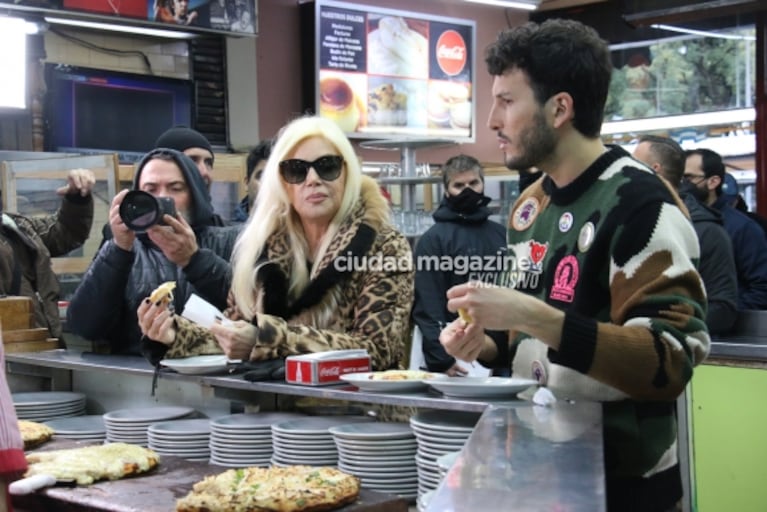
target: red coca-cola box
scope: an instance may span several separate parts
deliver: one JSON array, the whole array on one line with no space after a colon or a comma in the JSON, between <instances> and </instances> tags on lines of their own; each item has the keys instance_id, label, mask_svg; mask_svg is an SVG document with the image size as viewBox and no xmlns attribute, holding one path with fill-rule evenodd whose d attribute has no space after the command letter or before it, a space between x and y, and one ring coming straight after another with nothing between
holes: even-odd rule
<instances>
[{"instance_id":1,"label":"red coca-cola box","mask_svg":"<svg viewBox=\"0 0 767 512\"><path fill-rule=\"evenodd\" d=\"M285 378L287 382L315 386L337 383L341 374L365 372L371 371L370 357L365 349L351 349L349 350L340 350L290 356L286 358Z\"/></svg>"}]
</instances>

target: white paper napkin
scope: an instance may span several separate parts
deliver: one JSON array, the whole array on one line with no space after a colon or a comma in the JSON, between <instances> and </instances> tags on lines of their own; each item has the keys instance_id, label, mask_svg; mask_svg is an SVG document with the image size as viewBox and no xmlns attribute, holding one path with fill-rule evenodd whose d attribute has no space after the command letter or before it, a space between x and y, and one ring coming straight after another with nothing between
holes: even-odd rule
<instances>
[{"instance_id":1,"label":"white paper napkin","mask_svg":"<svg viewBox=\"0 0 767 512\"><path fill-rule=\"evenodd\" d=\"M223 313L214 306L197 295L193 293L187 301L181 315L203 327L209 328L215 323L218 318L222 324L227 325L232 322L223 316Z\"/></svg>"}]
</instances>

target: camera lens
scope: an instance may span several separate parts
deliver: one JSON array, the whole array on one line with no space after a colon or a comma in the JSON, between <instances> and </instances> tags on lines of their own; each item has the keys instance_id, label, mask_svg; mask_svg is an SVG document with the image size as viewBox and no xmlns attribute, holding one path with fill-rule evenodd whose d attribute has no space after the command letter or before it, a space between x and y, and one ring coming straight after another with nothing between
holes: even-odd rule
<instances>
[{"instance_id":1,"label":"camera lens","mask_svg":"<svg viewBox=\"0 0 767 512\"><path fill-rule=\"evenodd\" d=\"M131 229L135 231L144 231L155 224L162 223L162 218L164 214L175 215L175 205L172 198L160 197L156 197L144 191L135 190L127 193L122 202L119 209L120 216L124 223Z\"/></svg>"}]
</instances>

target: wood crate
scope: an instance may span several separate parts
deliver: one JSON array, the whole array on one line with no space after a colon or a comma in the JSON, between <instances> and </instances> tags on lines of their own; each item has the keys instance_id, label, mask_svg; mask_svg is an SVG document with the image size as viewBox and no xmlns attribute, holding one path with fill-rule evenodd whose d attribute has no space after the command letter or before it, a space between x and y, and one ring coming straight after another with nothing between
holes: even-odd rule
<instances>
[{"instance_id":1,"label":"wood crate","mask_svg":"<svg viewBox=\"0 0 767 512\"><path fill-rule=\"evenodd\" d=\"M0 298L0 324L3 331L9 331L19 329L28 329L33 327L33 304L31 298L27 297L13 296Z\"/></svg>"}]
</instances>

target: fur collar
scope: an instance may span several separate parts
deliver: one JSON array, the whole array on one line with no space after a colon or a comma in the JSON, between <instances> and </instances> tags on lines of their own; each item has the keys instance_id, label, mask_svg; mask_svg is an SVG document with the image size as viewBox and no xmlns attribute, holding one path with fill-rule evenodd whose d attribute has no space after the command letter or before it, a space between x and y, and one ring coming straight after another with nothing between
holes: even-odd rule
<instances>
[{"instance_id":1,"label":"fur collar","mask_svg":"<svg viewBox=\"0 0 767 512\"><path fill-rule=\"evenodd\" d=\"M338 271L333 263L339 255L357 257L364 256L370 250L380 230L390 223L390 212L389 207L375 180L363 176L360 199L349 218L344 221L332 240L317 272L301 295L290 303L288 299L288 278L290 260L283 257L280 249L289 247L288 237L284 231L276 233L270 240L268 251L268 262L262 264L258 271L258 279L262 293L262 298L258 310L287 319L294 318L322 303L336 303L335 298L326 296L336 294L340 284L351 278L352 273ZM314 318L313 325L319 326Z\"/></svg>"}]
</instances>

